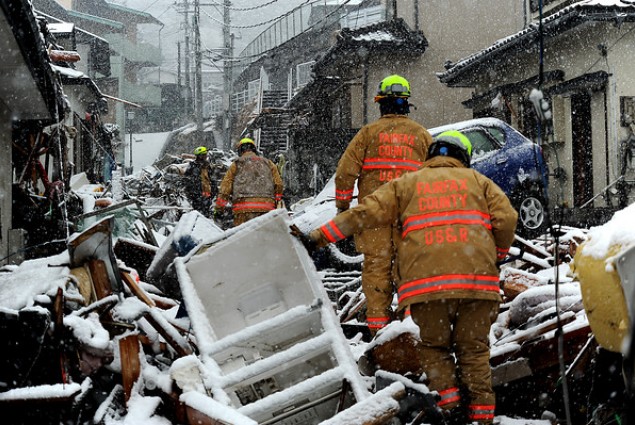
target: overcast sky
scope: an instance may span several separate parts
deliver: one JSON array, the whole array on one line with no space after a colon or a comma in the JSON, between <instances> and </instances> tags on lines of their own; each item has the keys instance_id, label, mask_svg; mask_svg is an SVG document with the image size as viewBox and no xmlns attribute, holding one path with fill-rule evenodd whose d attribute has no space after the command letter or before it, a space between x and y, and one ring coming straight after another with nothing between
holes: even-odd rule
<instances>
[{"instance_id":1,"label":"overcast sky","mask_svg":"<svg viewBox=\"0 0 635 425\"><path fill-rule=\"evenodd\" d=\"M232 0L230 14L232 31L235 35L235 55L239 54L250 41L270 26L270 22L265 25L256 25L271 20L288 12L299 5L307 2L307 0L265 0ZM183 27L184 19L183 14L178 12L184 8L177 6L183 4L184 0L109 0L109 1L149 13L161 21L166 26L160 31L161 45L163 53L164 68L176 71L177 67L177 43L184 40L184 32ZM201 0L201 40L203 49L211 49L223 47L222 30L223 13L222 8L223 0ZM155 25L143 27L145 34L142 38L156 45L160 28ZM240 8L249 8L261 5L267 5L260 8L249 11L234 10ZM240 28L246 26L255 26L252 28ZM191 6L194 0L188 0Z\"/></svg>"}]
</instances>

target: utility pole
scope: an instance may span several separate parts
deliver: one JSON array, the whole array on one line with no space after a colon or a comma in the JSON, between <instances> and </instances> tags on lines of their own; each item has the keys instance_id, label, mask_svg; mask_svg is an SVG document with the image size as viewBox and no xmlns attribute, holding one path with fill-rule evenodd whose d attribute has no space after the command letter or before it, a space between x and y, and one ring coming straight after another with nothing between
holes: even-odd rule
<instances>
[{"instance_id":1,"label":"utility pole","mask_svg":"<svg viewBox=\"0 0 635 425\"><path fill-rule=\"evenodd\" d=\"M231 148L231 93L232 89L231 85L232 79L232 58L233 54L232 47L232 43L230 31L230 0L224 0L223 19L223 32L224 50L223 71L224 77L223 92L223 106L224 118L223 122L224 136L224 150L228 152Z\"/></svg>"},{"instance_id":2,"label":"utility pole","mask_svg":"<svg viewBox=\"0 0 635 425\"><path fill-rule=\"evenodd\" d=\"M181 41L177 42L177 85L179 89L179 93L180 93L181 83Z\"/></svg>"},{"instance_id":3,"label":"utility pole","mask_svg":"<svg viewBox=\"0 0 635 425\"><path fill-rule=\"evenodd\" d=\"M200 137L202 137L203 125L203 95L202 91L203 87L202 80L202 55L201 48L200 25L200 0L194 0L194 14L195 48L195 113L197 128Z\"/></svg>"},{"instance_id":4,"label":"utility pole","mask_svg":"<svg viewBox=\"0 0 635 425\"><path fill-rule=\"evenodd\" d=\"M185 18L184 27L185 32L184 61L185 89L185 100L184 104L185 108L185 114L189 122L191 111L191 93L190 70L190 33L189 10L189 0L184 0L184 14Z\"/></svg>"}]
</instances>

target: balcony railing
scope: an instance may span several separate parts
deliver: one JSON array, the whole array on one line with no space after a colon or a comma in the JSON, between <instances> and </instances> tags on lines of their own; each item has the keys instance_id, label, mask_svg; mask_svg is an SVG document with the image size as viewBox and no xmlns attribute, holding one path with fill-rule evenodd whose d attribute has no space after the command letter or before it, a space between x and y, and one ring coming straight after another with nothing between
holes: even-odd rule
<instances>
[{"instance_id":1,"label":"balcony railing","mask_svg":"<svg viewBox=\"0 0 635 425\"><path fill-rule=\"evenodd\" d=\"M318 25L323 26L339 21L343 27L356 28L382 21L386 19L386 11L384 6L376 6L344 9L334 5L324 7L324 0L315 0L301 5L284 15L259 35L240 53L237 67L242 70L263 53Z\"/></svg>"},{"instance_id":2,"label":"balcony railing","mask_svg":"<svg viewBox=\"0 0 635 425\"><path fill-rule=\"evenodd\" d=\"M121 34L110 34L105 37L108 41L112 50L124 57L127 61L141 64L145 66L159 66L161 62L161 50L151 44L143 43L133 43L127 39Z\"/></svg>"}]
</instances>

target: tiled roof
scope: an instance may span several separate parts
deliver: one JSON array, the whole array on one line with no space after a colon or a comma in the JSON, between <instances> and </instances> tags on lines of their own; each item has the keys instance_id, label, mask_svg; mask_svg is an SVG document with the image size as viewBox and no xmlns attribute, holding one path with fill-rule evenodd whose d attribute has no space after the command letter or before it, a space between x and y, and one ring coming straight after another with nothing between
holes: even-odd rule
<instances>
[{"instance_id":1,"label":"tiled roof","mask_svg":"<svg viewBox=\"0 0 635 425\"><path fill-rule=\"evenodd\" d=\"M394 20L381 22L354 30L343 28L338 35L338 40L314 66L312 71L319 73L320 68L332 65L341 60L350 60L350 55L361 51L366 52L371 51L375 53L386 51L402 54L412 54L421 55L429 44L421 31L412 31L402 19Z\"/></svg>"},{"instance_id":2,"label":"tiled roof","mask_svg":"<svg viewBox=\"0 0 635 425\"><path fill-rule=\"evenodd\" d=\"M105 18L72 10L67 10L67 12L70 16L86 20L91 21L111 27L118 29L124 29L124 25L120 22Z\"/></svg>"},{"instance_id":3,"label":"tiled roof","mask_svg":"<svg viewBox=\"0 0 635 425\"><path fill-rule=\"evenodd\" d=\"M152 15L149 13L135 9L130 8L122 5L106 1L105 3L109 8L117 11L121 13L124 13L136 16L137 20L137 23L144 23L157 24L161 25L162 23Z\"/></svg>"},{"instance_id":4,"label":"tiled roof","mask_svg":"<svg viewBox=\"0 0 635 425\"><path fill-rule=\"evenodd\" d=\"M584 22L591 21L602 21L613 20L618 21L635 20L635 0L583 0L566 7L555 13L543 18L543 35L547 38L564 32ZM534 22L528 27L517 33L503 39L499 40L489 47L460 60L445 71L437 74L440 81L449 84L473 67L492 58L499 56L505 51L524 43L531 43L537 40L539 36L539 22Z\"/></svg>"}]
</instances>

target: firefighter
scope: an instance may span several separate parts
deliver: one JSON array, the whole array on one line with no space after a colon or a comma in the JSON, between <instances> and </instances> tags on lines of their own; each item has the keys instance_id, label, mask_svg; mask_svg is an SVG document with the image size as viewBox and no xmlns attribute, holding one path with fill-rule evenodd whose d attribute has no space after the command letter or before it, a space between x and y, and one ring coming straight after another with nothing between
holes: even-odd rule
<instances>
[{"instance_id":1,"label":"firefighter","mask_svg":"<svg viewBox=\"0 0 635 425\"><path fill-rule=\"evenodd\" d=\"M347 210L351 202L356 180L358 187L358 200L362 200L380 186L408 172L417 170L426 158L428 149L433 139L426 129L407 116L410 106L408 100L411 94L409 82L399 75L390 75L380 82L375 100L379 105L381 117L376 121L365 126L355 135L339 161L335 176L336 192L336 205L339 212ZM373 228L366 228L354 237L357 251L364 254L362 277L362 284L367 303L367 322L372 335L389 323L393 315L391 307L394 283L398 272L394 267L394 253L393 232L397 231L389 222Z\"/></svg>"},{"instance_id":2,"label":"firefighter","mask_svg":"<svg viewBox=\"0 0 635 425\"><path fill-rule=\"evenodd\" d=\"M397 221L402 230L397 245L397 260L400 274L397 289L399 311L410 308L412 318L419 327L422 344L420 358L430 389L438 392L441 398L438 404L454 423L476 422L480 424L491 424L494 417L495 397L491 384L490 357L488 339L490 327L497 316L501 299L499 293L499 271L496 263L505 257L514 238L517 215L503 191L488 178L469 168L472 148L468 138L458 131L448 131L439 135L428 151L429 158L420 170L405 175L382 186L362 200L359 206L337 215L334 219L307 235L299 235L306 245L326 246L364 229L386 226Z\"/></svg>"},{"instance_id":3,"label":"firefighter","mask_svg":"<svg viewBox=\"0 0 635 425\"><path fill-rule=\"evenodd\" d=\"M207 217L212 217L213 198L217 195L217 183L214 177L215 173L208 159L208 149L202 145L194 149L195 160L190 163L184 175L186 177L185 190L193 208L197 210Z\"/></svg>"},{"instance_id":4,"label":"firefighter","mask_svg":"<svg viewBox=\"0 0 635 425\"><path fill-rule=\"evenodd\" d=\"M237 145L237 152L240 157L233 161L221 182L215 208L215 214L221 215L231 200L234 220L233 225L237 226L245 222L282 206L283 183L276 165L268 159L258 155L255 142L249 138L242 138Z\"/></svg>"}]
</instances>

